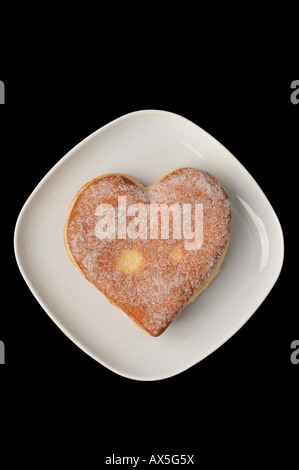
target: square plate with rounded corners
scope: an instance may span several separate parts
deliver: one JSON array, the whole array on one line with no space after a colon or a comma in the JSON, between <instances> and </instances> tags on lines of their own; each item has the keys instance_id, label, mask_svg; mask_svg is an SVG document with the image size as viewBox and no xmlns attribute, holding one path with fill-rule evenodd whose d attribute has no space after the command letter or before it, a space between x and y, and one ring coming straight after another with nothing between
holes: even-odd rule
<instances>
[{"instance_id":1,"label":"square plate with rounded corners","mask_svg":"<svg viewBox=\"0 0 299 470\"><path fill-rule=\"evenodd\" d=\"M282 231L277 217L265 195L251 176L235 157L215 139L199 127L183 117L170 112L157 110L142 110L125 115L104 126L86 138L61 159L40 182L26 202L19 215L15 231L15 252L18 265L27 284L42 307L65 334L86 353L103 365L122 376L138 380L157 380L173 376L194 365L213 352L239 330L264 300L277 280L282 266L284 245ZM116 172L134 176L147 186L153 183L157 178L173 169L187 166L196 167L208 171L218 178L228 193L232 206L233 223L230 245L220 273L206 290L193 303L189 305L160 337L156 338L144 334L122 311L115 307L90 283L84 278L68 258L64 245L63 230L70 203L78 190L87 182L100 175Z\"/></svg>"}]
</instances>

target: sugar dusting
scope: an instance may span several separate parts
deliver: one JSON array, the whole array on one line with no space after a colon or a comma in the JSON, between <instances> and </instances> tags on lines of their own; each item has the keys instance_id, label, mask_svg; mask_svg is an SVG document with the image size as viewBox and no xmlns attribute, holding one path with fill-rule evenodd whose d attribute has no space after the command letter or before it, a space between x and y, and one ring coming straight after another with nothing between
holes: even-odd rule
<instances>
[{"instance_id":1,"label":"sugar dusting","mask_svg":"<svg viewBox=\"0 0 299 470\"><path fill-rule=\"evenodd\" d=\"M226 194L220 183L211 175L195 168L183 168L166 175L151 189L144 191L123 175L108 175L94 181L81 192L72 209L67 225L67 243L74 259L86 277L105 295L122 309L151 334L155 336L160 335L185 306L188 301L209 276L219 260L229 240L231 225L231 216L230 205ZM127 205L142 202L146 204L152 203L165 204L203 204L203 231L204 239L201 250L184 250L184 239L172 240L172 227L170 223L170 240L139 239L135 240L101 240L95 236L95 225L97 221L95 213L98 204L112 204L117 214L118 195L127 197ZM117 269L116 263L121 253L128 249L138 249L143 255L143 265L129 275ZM175 250L179 250L183 254L178 261L169 255Z\"/></svg>"}]
</instances>

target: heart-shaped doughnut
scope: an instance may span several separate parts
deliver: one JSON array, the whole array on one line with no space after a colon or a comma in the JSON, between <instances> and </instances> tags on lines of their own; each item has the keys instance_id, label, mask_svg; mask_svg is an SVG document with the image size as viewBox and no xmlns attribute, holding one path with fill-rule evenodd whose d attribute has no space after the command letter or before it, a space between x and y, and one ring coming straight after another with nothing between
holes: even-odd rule
<instances>
[{"instance_id":1,"label":"heart-shaped doughnut","mask_svg":"<svg viewBox=\"0 0 299 470\"><path fill-rule=\"evenodd\" d=\"M64 229L65 246L69 257L82 274L104 294L110 302L124 311L135 323L152 336L160 336L186 305L197 297L216 275L225 256L229 241L231 228L231 211L228 196L218 180L207 172L193 168L181 168L166 174L149 187L145 187L133 177L115 173L101 176L87 183L78 191L71 204Z\"/></svg>"}]
</instances>

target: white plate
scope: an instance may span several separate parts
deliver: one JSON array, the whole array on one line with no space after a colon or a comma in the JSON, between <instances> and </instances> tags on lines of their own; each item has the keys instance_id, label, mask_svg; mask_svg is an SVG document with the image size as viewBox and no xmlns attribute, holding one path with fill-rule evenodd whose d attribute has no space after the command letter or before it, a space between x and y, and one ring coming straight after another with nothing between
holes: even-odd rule
<instances>
[{"instance_id":1,"label":"white plate","mask_svg":"<svg viewBox=\"0 0 299 470\"><path fill-rule=\"evenodd\" d=\"M128 114L99 129L80 143L58 162L39 184L27 200L18 218L15 233L15 253L19 267L26 282L40 304L52 319L70 339L89 355L111 370L125 377L140 380L158 380L178 374L200 361L215 350L237 332L256 310L266 297L278 278L283 260L283 237L279 221L269 202L253 178L232 154L210 135L187 119L169 112L154 110L144 110ZM130 174L147 186L154 182L158 177L173 169L186 166L192 166L206 170L216 176L227 190L232 205L233 219L232 234L229 249L220 273L208 288L195 302L188 306L160 337L154 338L141 332L122 311L111 305L105 297L90 283L85 279L67 257L63 239L63 228L71 201L79 188L92 179L100 175L112 172Z\"/></svg>"}]
</instances>

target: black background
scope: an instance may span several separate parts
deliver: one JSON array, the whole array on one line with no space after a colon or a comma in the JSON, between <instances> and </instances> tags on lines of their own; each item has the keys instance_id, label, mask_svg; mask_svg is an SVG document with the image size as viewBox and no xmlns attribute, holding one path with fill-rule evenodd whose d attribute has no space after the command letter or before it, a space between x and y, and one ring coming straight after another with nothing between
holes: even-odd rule
<instances>
[{"instance_id":1,"label":"black background","mask_svg":"<svg viewBox=\"0 0 299 470\"><path fill-rule=\"evenodd\" d=\"M293 17L253 11L245 7L243 12L234 1L228 11L195 16L191 10L174 9L165 14L158 10L138 10L134 20L131 10L90 12L72 17L45 8L32 12L9 14L2 35L3 52L0 79L5 82L6 105L1 107L2 218L4 288L0 326L0 339L5 342L6 364L0 368L3 449L10 449L10 459L38 465L49 460L59 464L62 458L83 460L87 468L102 468L107 455L139 455L146 458L155 453L195 454L195 464L238 463L295 462L298 421L298 387L299 367L290 362L290 343L299 336L298 312L292 269L297 259L297 178L299 106L290 103L290 83L298 77L295 43L291 34ZM13 249L13 233L18 214L27 198L40 180L67 151L99 127L128 112L149 108L172 111L193 121L212 135L233 153L248 170L262 188L280 219L285 239L285 259L281 275L267 298L248 322L226 343L203 361L178 376L157 382L139 382L121 377L103 367L80 350L62 333L41 308L26 285L16 265ZM283 25L288 27L288 35L281 33Z\"/></svg>"}]
</instances>

